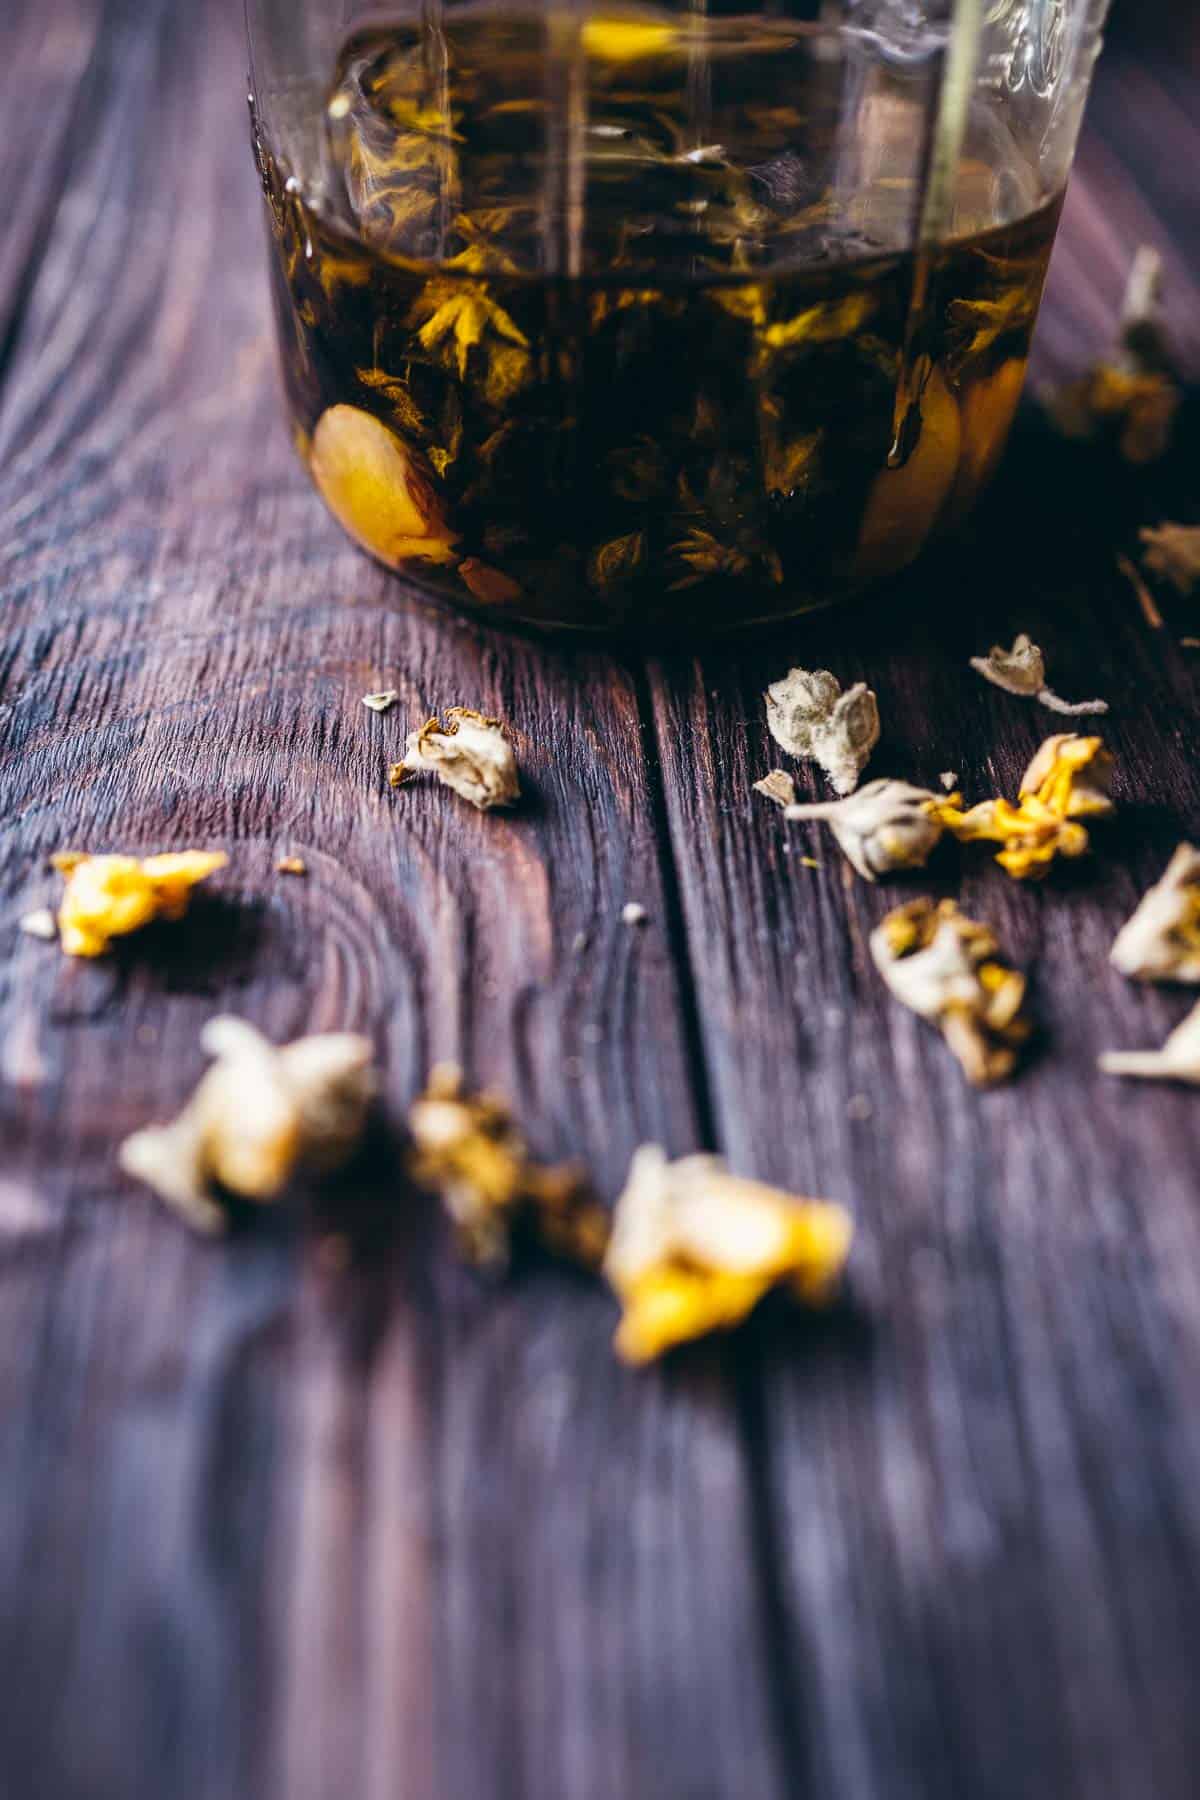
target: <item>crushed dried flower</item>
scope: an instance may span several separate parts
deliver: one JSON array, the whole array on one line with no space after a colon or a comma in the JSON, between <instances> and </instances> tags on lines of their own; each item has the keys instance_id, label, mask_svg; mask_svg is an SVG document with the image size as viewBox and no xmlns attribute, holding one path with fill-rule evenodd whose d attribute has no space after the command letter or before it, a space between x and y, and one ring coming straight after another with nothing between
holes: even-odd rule
<instances>
[{"instance_id":1,"label":"crushed dried flower","mask_svg":"<svg viewBox=\"0 0 1200 1800\"><path fill-rule=\"evenodd\" d=\"M789 774L781 770L772 770L768 775L753 783L753 789L782 808L796 804L796 792L794 780Z\"/></svg>"},{"instance_id":2,"label":"crushed dried flower","mask_svg":"<svg viewBox=\"0 0 1200 1800\"><path fill-rule=\"evenodd\" d=\"M530 1159L527 1146L503 1101L491 1094L465 1095L461 1070L454 1064L439 1064L431 1071L426 1089L410 1109L408 1120L414 1143L410 1169L417 1183L439 1194L455 1226L463 1253L475 1263L502 1267L508 1263L513 1232L526 1223L549 1249L589 1267L599 1267L609 1236L609 1217L587 1192L578 1168L571 1165L540 1165Z\"/></svg>"},{"instance_id":3,"label":"crushed dried flower","mask_svg":"<svg viewBox=\"0 0 1200 1800\"><path fill-rule=\"evenodd\" d=\"M1151 981L1200 982L1200 850L1187 843L1180 843L1160 880L1145 893L1132 915L1119 932L1110 951L1110 962L1127 977Z\"/></svg>"},{"instance_id":4,"label":"crushed dried flower","mask_svg":"<svg viewBox=\"0 0 1200 1800\"><path fill-rule=\"evenodd\" d=\"M1111 352L1081 375L1046 396L1048 416L1063 436L1086 441L1104 435L1115 439L1119 453L1131 464L1144 464L1158 459L1168 448L1182 395L1176 375L1175 360L1161 320L1160 299L1162 260L1150 246L1141 246L1135 256L1126 289L1116 342Z\"/></svg>"},{"instance_id":5,"label":"crushed dried flower","mask_svg":"<svg viewBox=\"0 0 1200 1800\"><path fill-rule=\"evenodd\" d=\"M205 1025L200 1042L214 1061L174 1122L137 1131L120 1146L120 1164L126 1172L143 1181L199 1231L219 1232L227 1222L219 1191L262 1203L276 1198L299 1166L322 1172L345 1162L360 1138L375 1085L370 1041L349 1033L313 1035L277 1048L244 1020L219 1016Z\"/></svg>"},{"instance_id":6,"label":"crushed dried flower","mask_svg":"<svg viewBox=\"0 0 1200 1800\"><path fill-rule=\"evenodd\" d=\"M1108 1051L1099 1056L1098 1066L1105 1073L1119 1076L1173 1080L1200 1086L1200 1002L1171 1033L1158 1051Z\"/></svg>"},{"instance_id":7,"label":"crushed dried flower","mask_svg":"<svg viewBox=\"0 0 1200 1800\"><path fill-rule=\"evenodd\" d=\"M624 1191L618 1200L604 1270L623 1307L615 1343L621 1357L632 1364L645 1364L681 1343L739 1324L771 1288L787 1287L807 1302L820 1303L831 1297L843 1270L852 1238L851 1220L841 1205L797 1198L763 1183L732 1174L720 1157L695 1154L670 1163L660 1146L645 1145L635 1152Z\"/></svg>"},{"instance_id":8,"label":"crushed dried flower","mask_svg":"<svg viewBox=\"0 0 1200 1800\"><path fill-rule=\"evenodd\" d=\"M937 1025L972 1083L986 1086L1012 1075L1020 1047L1031 1032L1025 1010L1025 977L1002 958L995 935L986 926L962 914L951 900L936 903L924 897L888 913L870 936L871 952L876 965L895 997L919 1016Z\"/></svg>"},{"instance_id":9,"label":"crushed dried flower","mask_svg":"<svg viewBox=\"0 0 1200 1800\"><path fill-rule=\"evenodd\" d=\"M1065 701L1046 685L1043 652L1026 634L1021 632L1015 639L1011 649L1006 650L1000 645L992 645L986 656L970 657L970 666L992 684L1021 697L1033 697L1050 710L1066 715L1077 716L1106 713L1109 709L1107 701L1097 700L1074 703Z\"/></svg>"},{"instance_id":10,"label":"crushed dried flower","mask_svg":"<svg viewBox=\"0 0 1200 1800\"><path fill-rule=\"evenodd\" d=\"M371 711L382 714L386 712L395 704L399 697L398 690L384 690L362 696L362 705Z\"/></svg>"},{"instance_id":11,"label":"crushed dried flower","mask_svg":"<svg viewBox=\"0 0 1200 1800\"><path fill-rule=\"evenodd\" d=\"M307 874L307 863L298 856L284 856L277 861L276 868L279 873L301 876Z\"/></svg>"},{"instance_id":12,"label":"crushed dried flower","mask_svg":"<svg viewBox=\"0 0 1200 1800\"><path fill-rule=\"evenodd\" d=\"M856 870L869 881L898 870L923 866L943 835L943 827L937 808L954 803L960 796L945 797L900 780L877 779L840 801L812 804L788 804L783 812L786 820L822 820L828 824L843 851Z\"/></svg>"},{"instance_id":13,"label":"crushed dried flower","mask_svg":"<svg viewBox=\"0 0 1200 1800\"><path fill-rule=\"evenodd\" d=\"M38 908L24 914L18 921L19 930L29 936L45 941L54 941L58 935L58 929L53 912L48 908Z\"/></svg>"},{"instance_id":14,"label":"crushed dried flower","mask_svg":"<svg viewBox=\"0 0 1200 1800\"><path fill-rule=\"evenodd\" d=\"M481 810L515 804L520 794L515 757L501 721L464 706L448 708L440 720L435 715L407 739L404 759L393 766L388 775L393 786L400 786L409 775L431 769L439 779Z\"/></svg>"},{"instance_id":15,"label":"crushed dried flower","mask_svg":"<svg viewBox=\"0 0 1200 1800\"><path fill-rule=\"evenodd\" d=\"M103 955L114 938L134 932L156 918L175 920L185 916L192 887L226 865L228 858L223 852L184 851L141 858L123 855L88 855L77 852L59 852L50 858L52 865L64 874L66 883L57 915L62 947L66 954L85 958Z\"/></svg>"},{"instance_id":16,"label":"crushed dried flower","mask_svg":"<svg viewBox=\"0 0 1200 1800\"><path fill-rule=\"evenodd\" d=\"M1057 733L1044 742L1023 776L1017 804L1002 798L983 801L963 812L953 796L936 801L935 816L961 842L988 840L1002 845L995 859L1014 879L1037 878L1046 873L1055 856L1075 857L1086 853L1091 839L1080 818L1108 816L1114 810L1108 789L1113 761L1099 738Z\"/></svg>"},{"instance_id":17,"label":"crushed dried flower","mask_svg":"<svg viewBox=\"0 0 1200 1800\"><path fill-rule=\"evenodd\" d=\"M1189 596L1200 579L1200 526L1186 526L1165 520L1156 527L1141 528L1138 538L1145 547L1142 553L1142 562L1150 572L1168 581L1181 595Z\"/></svg>"},{"instance_id":18,"label":"crushed dried flower","mask_svg":"<svg viewBox=\"0 0 1200 1800\"><path fill-rule=\"evenodd\" d=\"M852 792L881 734L876 694L860 681L844 692L833 673L823 670L811 671L795 668L766 690L767 723L772 736L784 750L797 757L815 760L827 775L836 792L842 796Z\"/></svg>"}]
</instances>

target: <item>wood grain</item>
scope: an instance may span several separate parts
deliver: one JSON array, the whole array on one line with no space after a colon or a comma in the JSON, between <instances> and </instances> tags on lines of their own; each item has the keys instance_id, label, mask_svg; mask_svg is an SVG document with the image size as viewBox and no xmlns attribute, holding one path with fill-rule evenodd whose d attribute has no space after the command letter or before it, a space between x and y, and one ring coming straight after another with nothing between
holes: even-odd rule
<instances>
[{"instance_id":1,"label":"wood grain","mask_svg":"<svg viewBox=\"0 0 1200 1800\"><path fill-rule=\"evenodd\" d=\"M1142 521L1197 513L1195 419L1172 466L1121 486L1027 420L975 536L865 608L693 658L641 660L499 636L415 604L340 538L293 465L279 411L243 109L241 25L231 0L57 0L49 10L20 1L0 18L0 103L18 123L0 149L11 220L0 235L0 915L11 945L0 975L0 1786L51 1800L223 1799L672 1797L1190 1795L1195 1757L1199 1272L1194 1099L1099 1080L1099 1047L1159 1042L1187 1001L1123 984L1105 964L1112 932L1200 811L1193 747L1199 663L1177 644L1187 608L1151 634L1111 562ZM872 680L886 721L877 770L929 779L953 767L971 796L1008 791L1053 718L968 676L966 656L1021 628L1044 644L1060 692L1109 697L1121 812L1090 863L1034 892L1016 888L980 853L942 853L928 884L991 920L1032 977L1043 1041L1011 1090L973 1097L935 1035L886 999L865 955L871 923L922 882L867 889L813 830L785 826L749 788L772 762L760 689L793 660ZM541 1153L580 1156L611 1198L637 1142L720 1146L744 1169L847 1201L859 1223L854 1306L817 1327L768 1307L748 1334L635 1378L611 1357L612 1303L597 1286L545 1267L492 1287L456 1265L437 1211L405 1183L397 1123L432 1060L450 1055L507 1092ZM281 1036L344 1025L372 1033L387 1077L381 1123L343 1181L202 1246L114 1169L119 1136L176 1108L200 1072L199 1025L226 1008ZM1197 249L1195 63L1119 41L1101 73L1038 342L1043 376L1078 366L1111 326L1131 248L1148 236L1167 252L1178 336L1195 329ZM55 893L45 856L59 846L162 848L221 843L232 865L183 930L156 929L99 966L17 935L17 917ZM462 700L512 721L528 797L511 818L479 817L436 786L389 790L384 773L411 721ZM385 684L402 696L383 718L358 703ZM305 858L306 878L276 873L281 853Z\"/></svg>"}]
</instances>

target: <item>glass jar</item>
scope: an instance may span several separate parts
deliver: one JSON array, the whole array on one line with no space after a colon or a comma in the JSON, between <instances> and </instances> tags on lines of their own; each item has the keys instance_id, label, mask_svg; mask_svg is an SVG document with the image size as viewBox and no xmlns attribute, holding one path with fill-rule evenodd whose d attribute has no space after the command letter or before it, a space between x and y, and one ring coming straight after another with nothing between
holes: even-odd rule
<instances>
[{"instance_id":1,"label":"glass jar","mask_svg":"<svg viewBox=\"0 0 1200 1800\"><path fill-rule=\"evenodd\" d=\"M329 510L366 550L424 590L495 617L565 627L690 635L799 613L894 574L966 514L997 464L1017 401L1105 7L1104 0L813 0L751 13L728 1L586 7L435 0L388 12L347 0L248 0L254 145L269 209L271 275L286 394L296 446Z\"/></svg>"}]
</instances>

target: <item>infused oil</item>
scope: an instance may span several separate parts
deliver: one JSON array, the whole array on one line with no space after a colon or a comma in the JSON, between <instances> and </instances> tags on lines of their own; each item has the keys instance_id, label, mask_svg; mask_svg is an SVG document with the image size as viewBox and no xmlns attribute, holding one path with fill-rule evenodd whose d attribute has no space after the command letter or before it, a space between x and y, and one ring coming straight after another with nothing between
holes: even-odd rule
<instances>
[{"instance_id":1,"label":"infused oil","mask_svg":"<svg viewBox=\"0 0 1200 1800\"><path fill-rule=\"evenodd\" d=\"M649 12L617 16L500 13L464 6L358 32L344 44L318 106L321 144L303 183L259 132L255 135L274 241L273 282L295 440L327 505L362 546L424 587L509 618L592 629L714 630L803 611L897 571L967 512L997 462L1016 406L1061 198L1041 193L1005 125L1003 94L974 100L945 243L914 251L940 59L888 57L788 20Z\"/></svg>"}]
</instances>

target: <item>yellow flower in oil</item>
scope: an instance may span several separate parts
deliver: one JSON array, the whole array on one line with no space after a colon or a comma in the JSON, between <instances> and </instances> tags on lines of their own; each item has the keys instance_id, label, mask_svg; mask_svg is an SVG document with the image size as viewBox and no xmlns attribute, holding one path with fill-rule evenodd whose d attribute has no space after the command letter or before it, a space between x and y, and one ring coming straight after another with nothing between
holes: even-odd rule
<instances>
[{"instance_id":1,"label":"yellow flower in oil","mask_svg":"<svg viewBox=\"0 0 1200 1800\"><path fill-rule=\"evenodd\" d=\"M528 339L505 309L497 303L479 283L438 276L428 282L407 318L410 326L418 326L417 337L421 346L464 381L473 366L480 370L482 395L493 408L505 405L529 380L534 368Z\"/></svg>"},{"instance_id":2,"label":"yellow flower in oil","mask_svg":"<svg viewBox=\"0 0 1200 1800\"><path fill-rule=\"evenodd\" d=\"M785 1287L807 1302L828 1300L843 1272L853 1232L846 1210L833 1203L801 1199L757 1181L731 1174L720 1157L695 1154L671 1163L657 1145L643 1145L634 1155L624 1191L619 1198L604 1269L623 1307L615 1344L624 1361L643 1365L684 1342L738 1325L773 1287Z\"/></svg>"},{"instance_id":3,"label":"yellow flower in oil","mask_svg":"<svg viewBox=\"0 0 1200 1800\"><path fill-rule=\"evenodd\" d=\"M57 916L63 951L72 956L95 957L105 953L114 938L132 933L156 918L175 920L185 915L192 887L226 865L228 859L223 852L184 851L141 859L124 855L91 856L70 852L61 853L50 859L67 880Z\"/></svg>"},{"instance_id":4,"label":"yellow flower in oil","mask_svg":"<svg viewBox=\"0 0 1200 1800\"><path fill-rule=\"evenodd\" d=\"M313 435L309 461L310 473L327 506L351 537L389 566L398 567L413 559L437 562L455 561L453 547L458 535L450 529L431 482L401 438L371 414L346 404L336 404L321 415Z\"/></svg>"},{"instance_id":5,"label":"yellow flower in oil","mask_svg":"<svg viewBox=\"0 0 1200 1800\"><path fill-rule=\"evenodd\" d=\"M679 36L677 27L673 24L634 17L599 17L588 18L583 25L580 40L585 54L598 61L618 63L631 62L668 53L675 47Z\"/></svg>"}]
</instances>

